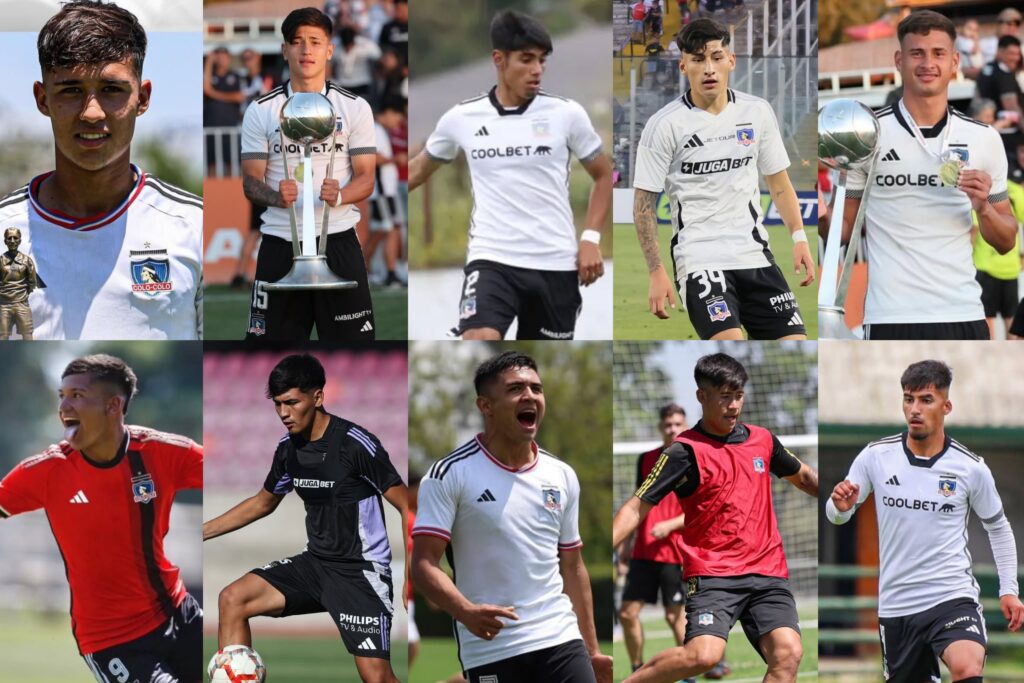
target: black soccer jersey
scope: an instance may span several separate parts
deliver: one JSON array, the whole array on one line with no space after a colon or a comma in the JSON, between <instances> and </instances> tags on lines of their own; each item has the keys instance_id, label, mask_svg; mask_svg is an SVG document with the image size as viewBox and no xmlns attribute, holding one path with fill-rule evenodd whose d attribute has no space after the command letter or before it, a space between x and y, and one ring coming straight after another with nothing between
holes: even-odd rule
<instances>
[{"instance_id":1,"label":"black soccer jersey","mask_svg":"<svg viewBox=\"0 0 1024 683\"><path fill-rule=\"evenodd\" d=\"M388 542L381 494L393 486L402 484L402 480L378 438L366 430L332 414L328 427L321 439L312 442L289 434L279 442L270 471L264 483L265 490L276 495L285 495L295 489L305 505L308 551L321 559L340 561L369 561L390 564L391 552Z\"/></svg>"}]
</instances>

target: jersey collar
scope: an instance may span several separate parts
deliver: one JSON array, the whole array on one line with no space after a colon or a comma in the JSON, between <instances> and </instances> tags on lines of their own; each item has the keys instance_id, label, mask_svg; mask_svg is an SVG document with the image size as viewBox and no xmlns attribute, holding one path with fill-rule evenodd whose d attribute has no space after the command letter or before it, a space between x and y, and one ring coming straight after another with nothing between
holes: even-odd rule
<instances>
[{"instance_id":1,"label":"jersey collar","mask_svg":"<svg viewBox=\"0 0 1024 683\"><path fill-rule=\"evenodd\" d=\"M939 136L942 132L950 119L950 111L948 107L942 119L935 125L930 128L920 128L920 132L924 138L934 138ZM902 114L899 106L893 106L892 111L899 124L913 137L913 131L910 125L905 119Z\"/></svg>"},{"instance_id":2,"label":"jersey collar","mask_svg":"<svg viewBox=\"0 0 1024 683\"><path fill-rule=\"evenodd\" d=\"M525 113L529 107L540 95L540 93L533 98L529 99L516 109L507 109L501 105L496 96L496 90L497 86L495 84L488 93L488 97L490 102L500 116L521 115Z\"/></svg>"},{"instance_id":3,"label":"jersey collar","mask_svg":"<svg viewBox=\"0 0 1024 683\"><path fill-rule=\"evenodd\" d=\"M131 435L127 428L124 440L118 454L111 460L107 462L99 462L92 459L83 451L79 451L85 461L90 465L97 468L105 469L112 468L118 465L125 456L127 452L131 437Z\"/></svg>"},{"instance_id":4,"label":"jersey collar","mask_svg":"<svg viewBox=\"0 0 1024 683\"><path fill-rule=\"evenodd\" d=\"M483 444L481 438L484 435L481 433L476 435L475 440L480 450L496 465L507 472L517 473L524 473L533 469L539 461L538 447L536 442L531 442L531 447L534 457L533 461L521 468L517 469L509 467L493 456Z\"/></svg>"},{"instance_id":5,"label":"jersey collar","mask_svg":"<svg viewBox=\"0 0 1024 683\"><path fill-rule=\"evenodd\" d=\"M724 444L736 444L743 443L750 437L749 429L743 423L738 423L729 435L721 436L709 433L703 428L702 421L698 421L693 429L708 438Z\"/></svg>"},{"instance_id":6,"label":"jersey collar","mask_svg":"<svg viewBox=\"0 0 1024 683\"><path fill-rule=\"evenodd\" d=\"M294 93L291 86L290 79L283 84L286 99L296 93ZM325 80L325 83L323 87L319 92L321 94L326 96L328 91L329 80Z\"/></svg>"},{"instance_id":7,"label":"jersey collar","mask_svg":"<svg viewBox=\"0 0 1024 683\"><path fill-rule=\"evenodd\" d=\"M84 218L77 218L56 210L49 210L43 207L39 201L38 196L39 188L43 181L54 173L53 171L43 174L32 179L29 184L29 199L35 211L46 221L70 230L84 232L94 230L112 223L122 216L141 192L146 183L145 175L136 165L130 164L131 168L136 178L135 183L124 199L110 213L100 213Z\"/></svg>"},{"instance_id":8,"label":"jersey collar","mask_svg":"<svg viewBox=\"0 0 1024 683\"><path fill-rule=\"evenodd\" d=\"M692 90L688 89L683 95L681 99L682 103L688 108L692 110L695 109L702 111L695 103L692 97ZM727 90L727 99L729 103L734 103L736 100L735 93L731 88Z\"/></svg>"},{"instance_id":9,"label":"jersey collar","mask_svg":"<svg viewBox=\"0 0 1024 683\"><path fill-rule=\"evenodd\" d=\"M903 449L910 465L915 467L930 468L946 453L951 443L951 437L946 435L942 449L938 454L926 459L918 457L910 451L907 444L909 436L908 432L904 432L901 436Z\"/></svg>"}]
</instances>

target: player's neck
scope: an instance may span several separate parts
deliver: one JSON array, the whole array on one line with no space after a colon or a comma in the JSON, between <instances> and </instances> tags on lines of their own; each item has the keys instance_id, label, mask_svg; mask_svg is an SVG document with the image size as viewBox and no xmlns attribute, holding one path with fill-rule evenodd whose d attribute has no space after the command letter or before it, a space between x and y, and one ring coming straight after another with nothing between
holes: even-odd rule
<instances>
[{"instance_id":1,"label":"player's neck","mask_svg":"<svg viewBox=\"0 0 1024 683\"><path fill-rule=\"evenodd\" d=\"M308 435L305 435L308 441L316 441L323 438L330 423L330 415L322 411L318 411L315 416Z\"/></svg>"},{"instance_id":2,"label":"player's neck","mask_svg":"<svg viewBox=\"0 0 1024 683\"><path fill-rule=\"evenodd\" d=\"M691 89L690 92L692 101L696 107L703 110L716 115L720 113L725 109L729 102L728 89L723 90L721 93L713 97L707 97L698 93Z\"/></svg>"},{"instance_id":3,"label":"player's neck","mask_svg":"<svg viewBox=\"0 0 1024 683\"><path fill-rule=\"evenodd\" d=\"M939 454L944 448L946 439L944 429L940 429L923 440L916 440L908 436L906 440L907 447L913 455L925 458L929 458Z\"/></svg>"},{"instance_id":4,"label":"player's neck","mask_svg":"<svg viewBox=\"0 0 1024 683\"><path fill-rule=\"evenodd\" d=\"M110 436L91 446L85 453L91 461L103 463L112 461L120 455L126 444L127 430L123 424L119 424L113 431Z\"/></svg>"},{"instance_id":5,"label":"player's neck","mask_svg":"<svg viewBox=\"0 0 1024 683\"><path fill-rule=\"evenodd\" d=\"M918 126L924 128L929 128L939 123L944 117L948 109L948 98L943 92L938 95L925 97L905 94L903 98L903 102L907 110Z\"/></svg>"},{"instance_id":6,"label":"player's neck","mask_svg":"<svg viewBox=\"0 0 1024 683\"><path fill-rule=\"evenodd\" d=\"M496 87L495 93L495 97L500 106L511 109L520 107L528 101L528 98L517 96L508 85L499 80Z\"/></svg>"},{"instance_id":7,"label":"player's neck","mask_svg":"<svg viewBox=\"0 0 1024 683\"><path fill-rule=\"evenodd\" d=\"M300 76L291 78L290 84L292 92L308 92L319 93L324 90L326 83L326 78L324 74L318 76L310 79L304 79Z\"/></svg>"},{"instance_id":8,"label":"player's neck","mask_svg":"<svg viewBox=\"0 0 1024 683\"><path fill-rule=\"evenodd\" d=\"M122 203L138 180L129 162L128 153L98 171L89 171L73 164L57 151L55 172L42 182L38 191L38 200L43 207L51 211L57 211L78 218L108 213Z\"/></svg>"},{"instance_id":9,"label":"player's neck","mask_svg":"<svg viewBox=\"0 0 1024 683\"><path fill-rule=\"evenodd\" d=\"M536 457L532 445L532 441L515 440L504 438L498 433L490 431L486 431L479 439L483 445L492 456L507 467L518 470L532 463Z\"/></svg>"}]
</instances>

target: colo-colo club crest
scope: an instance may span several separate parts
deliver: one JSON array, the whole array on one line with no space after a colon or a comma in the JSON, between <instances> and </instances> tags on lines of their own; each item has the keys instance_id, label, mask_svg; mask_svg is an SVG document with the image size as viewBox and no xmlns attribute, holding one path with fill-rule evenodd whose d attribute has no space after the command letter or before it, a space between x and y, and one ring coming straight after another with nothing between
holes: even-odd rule
<instances>
[{"instance_id":1,"label":"colo-colo club crest","mask_svg":"<svg viewBox=\"0 0 1024 683\"><path fill-rule=\"evenodd\" d=\"M170 280L170 269L168 255L165 249L160 250L130 251L131 265L132 291L147 294L154 296L160 292L173 290L173 284Z\"/></svg>"},{"instance_id":2,"label":"colo-colo club crest","mask_svg":"<svg viewBox=\"0 0 1024 683\"><path fill-rule=\"evenodd\" d=\"M131 484L134 502L139 503L148 503L157 497L157 492L155 488L155 484L150 474L144 474L132 477Z\"/></svg>"}]
</instances>

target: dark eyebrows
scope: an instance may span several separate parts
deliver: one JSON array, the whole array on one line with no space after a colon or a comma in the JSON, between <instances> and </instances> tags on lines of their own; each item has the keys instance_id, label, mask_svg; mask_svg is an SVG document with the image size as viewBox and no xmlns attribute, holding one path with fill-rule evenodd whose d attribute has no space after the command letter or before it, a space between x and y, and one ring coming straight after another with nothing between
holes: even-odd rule
<instances>
[{"instance_id":1,"label":"dark eyebrows","mask_svg":"<svg viewBox=\"0 0 1024 683\"><path fill-rule=\"evenodd\" d=\"M63 79L54 82L53 84L57 86L77 86L87 82L85 79ZM99 79L99 82L107 85L111 84L120 85L131 85L131 81L118 79Z\"/></svg>"}]
</instances>

